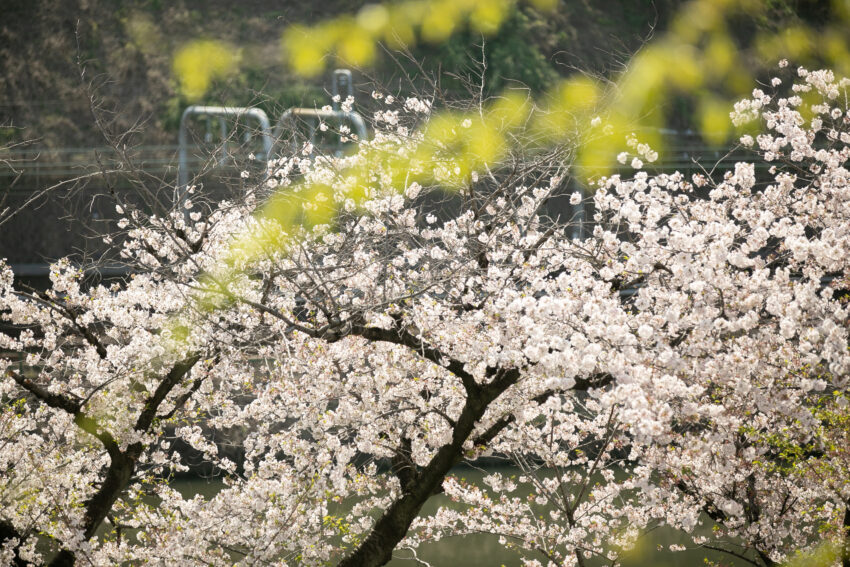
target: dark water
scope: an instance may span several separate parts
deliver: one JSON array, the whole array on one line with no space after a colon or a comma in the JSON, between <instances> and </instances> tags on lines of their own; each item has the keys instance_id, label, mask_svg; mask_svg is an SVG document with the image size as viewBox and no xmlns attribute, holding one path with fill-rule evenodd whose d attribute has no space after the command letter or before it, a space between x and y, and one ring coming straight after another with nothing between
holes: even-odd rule
<instances>
[{"instance_id":1,"label":"dark water","mask_svg":"<svg viewBox=\"0 0 850 567\"><path fill-rule=\"evenodd\" d=\"M705 558L725 567L744 565L743 561L735 559L728 555L695 547L690 538L674 530L662 527L651 531L640 538L636 546L623 557L621 567L696 567L706 565ZM498 543L498 536L486 534L477 534L443 539L438 542L423 544L417 551L418 558L436 567L519 567L523 564L517 552L506 549ZM174 487L186 496L198 494L208 497L213 496L222 486L221 482L200 480L179 480L174 483ZM431 515L441 506L458 507L445 495L437 495L429 500L423 508L423 514ZM496 471L483 471L472 469L462 469L452 473L472 483L481 485L483 477ZM388 564L392 567L413 567L418 565L412 558L410 552L404 550L396 552L396 558ZM538 560L545 566L547 561L543 555L526 552L525 557ZM675 544L690 547L684 551L672 553L668 547ZM497 471L506 474L520 473L516 469L501 468ZM587 565L595 567L610 564L598 561L590 560ZM706 535L710 534L710 528L707 524L704 529Z\"/></svg>"}]
</instances>

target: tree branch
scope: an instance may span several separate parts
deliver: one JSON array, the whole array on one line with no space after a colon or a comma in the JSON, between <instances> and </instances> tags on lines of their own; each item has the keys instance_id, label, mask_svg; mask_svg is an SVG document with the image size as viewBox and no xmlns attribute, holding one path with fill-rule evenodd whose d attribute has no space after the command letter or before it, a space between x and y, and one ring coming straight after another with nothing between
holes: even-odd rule
<instances>
[{"instance_id":1,"label":"tree branch","mask_svg":"<svg viewBox=\"0 0 850 567\"><path fill-rule=\"evenodd\" d=\"M137 420L135 427L137 431L143 432L148 430L156 416L159 406L168 394L173 389L201 358L200 353L194 353L185 358L175 363L169 372L160 383L155 391L146 401L144 407Z\"/></svg>"},{"instance_id":2,"label":"tree branch","mask_svg":"<svg viewBox=\"0 0 850 567\"><path fill-rule=\"evenodd\" d=\"M83 526L83 534L86 539L92 538L103 521L108 515L121 492L125 490L135 470L137 462L145 447L140 441L130 445L123 451L108 432L99 431L95 421L80 411L75 416L75 422L84 430L98 437L104 444L110 456L110 464L105 474L104 480L100 487L85 504L85 513ZM200 358L200 354L195 353L175 364L161 382L154 393L146 401L143 409L136 421L135 429L140 432L146 432L153 423L160 405L168 394L192 368ZM75 563L75 552L63 548L50 564L50 567L72 567Z\"/></svg>"},{"instance_id":3,"label":"tree branch","mask_svg":"<svg viewBox=\"0 0 850 567\"><path fill-rule=\"evenodd\" d=\"M481 388L476 382L474 376L464 369L465 363L448 356L438 349L428 345L405 329L397 327L393 329L352 325L347 334L358 336L372 341L385 342L405 346L414 351L424 358L445 368L460 378L468 396L478 392ZM345 335L338 336L333 335L329 340L334 341Z\"/></svg>"},{"instance_id":4,"label":"tree branch","mask_svg":"<svg viewBox=\"0 0 850 567\"><path fill-rule=\"evenodd\" d=\"M439 448L426 466L418 472L408 491L404 492L384 513L376 522L370 533L354 550L351 554L340 562L338 567L376 567L387 563L392 557L392 552L406 534L413 520L417 517L422 506L437 490L442 483L450 469L460 461L463 455L463 446L492 402L519 379L519 373L506 372L500 379L492 381L487 388L477 388L468 392L466 401L452 433L451 442ZM375 337L382 337L388 330L378 329L383 333L376 333ZM394 341L391 336L389 342L395 342L400 339L397 334Z\"/></svg>"},{"instance_id":5,"label":"tree branch","mask_svg":"<svg viewBox=\"0 0 850 567\"><path fill-rule=\"evenodd\" d=\"M23 542L24 538L12 524L6 521L0 520L0 545L12 539L17 539L18 543L15 547L15 551L12 564L11 562L11 567L24 567L30 564L23 560L18 553L18 550Z\"/></svg>"},{"instance_id":6,"label":"tree branch","mask_svg":"<svg viewBox=\"0 0 850 567\"><path fill-rule=\"evenodd\" d=\"M60 409L72 415L78 414L81 410L81 403L66 396L50 392L46 389L31 380L12 370L8 370L8 375L12 377L17 384L29 392L45 404L56 409Z\"/></svg>"}]
</instances>

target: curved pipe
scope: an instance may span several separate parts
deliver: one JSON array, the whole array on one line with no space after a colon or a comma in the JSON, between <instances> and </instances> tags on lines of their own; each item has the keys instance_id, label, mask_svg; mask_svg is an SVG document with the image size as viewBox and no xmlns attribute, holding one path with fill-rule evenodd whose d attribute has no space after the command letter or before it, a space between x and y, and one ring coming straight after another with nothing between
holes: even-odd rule
<instances>
[{"instance_id":1,"label":"curved pipe","mask_svg":"<svg viewBox=\"0 0 850 567\"><path fill-rule=\"evenodd\" d=\"M226 118L238 119L242 117L252 118L259 123L266 159L271 153L273 145L270 122L265 112L261 109L249 107L207 106L193 105L186 108L181 116L178 138L179 149L178 162L178 176L176 202L182 207L185 200L188 183L188 148L186 122L189 116L219 116L224 140L226 140L227 129L224 120Z\"/></svg>"},{"instance_id":2,"label":"curved pipe","mask_svg":"<svg viewBox=\"0 0 850 567\"><path fill-rule=\"evenodd\" d=\"M354 129L358 139L363 140L367 138L368 132L365 121L361 115L354 111L331 110L304 108L293 108L285 111L278 120L272 133L274 140L278 143L286 123L293 123L299 118L339 119L349 121Z\"/></svg>"}]
</instances>

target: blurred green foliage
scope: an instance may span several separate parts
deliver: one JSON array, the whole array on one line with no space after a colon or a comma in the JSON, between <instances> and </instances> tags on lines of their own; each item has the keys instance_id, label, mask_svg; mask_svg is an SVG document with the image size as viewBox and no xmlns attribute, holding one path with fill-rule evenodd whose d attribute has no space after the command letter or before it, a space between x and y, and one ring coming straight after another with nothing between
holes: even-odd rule
<instances>
[{"instance_id":1,"label":"blurred green foliage","mask_svg":"<svg viewBox=\"0 0 850 567\"><path fill-rule=\"evenodd\" d=\"M190 103L223 104L259 104L265 108L324 105L324 77L300 77L282 64L280 45L281 32L297 22L306 27L345 14L349 23L363 13L363 21L369 21L362 0L330 0L320 3L285 2L271 6L264 2L125 0L74 0L58 5L47 0L9 0L4 3L4 27L0 32L0 56L4 62L0 124L23 127L12 134L15 139L38 138L48 146L91 145L102 143L102 137L94 130L76 59L86 68L85 81L93 80L103 107L115 110L114 131L130 130L141 117L146 126L133 137L146 144L173 143L181 108ZM539 93L579 68L608 79L616 78L628 58L651 36L659 38L672 28L671 21L688 4L683 0L561 0L551 12L522 1L502 15L504 22L495 30L458 23L446 40L410 46L426 70L462 74L470 72L468 54L480 58L479 46L483 35L488 62L486 95L521 82ZM747 11L731 16L725 26L732 44L749 52L747 59L765 59L756 42L762 34L775 36L773 41L758 40L764 52L787 47L802 58L793 62L817 68L816 60L842 61L846 52L846 32L839 24L847 3L818 0L768 0L759 11ZM213 38L240 51L239 66L211 78L204 96L187 98L173 73L174 55L197 38ZM664 110L666 124L683 129L706 121L697 115L701 104L678 93L668 93ZM370 73L378 83L399 77L400 70L378 48ZM812 48L799 47L800 29L814 29L818 37ZM752 75L747 61L739 86L750 87ZM322 61L330 67L341 63L332 55ZM713 95L715 81L702 89ZM443 86L459 88L449 79ZM846 70L846 65L838 65L837 72Z\"/></svg>"},{"instance_id":2,"label":"blurred green foliage","mask_svg":"<svg viewBox=\"0 0 850 567\"><path fill-rule=\"evenodd\" d=\"M466 28L450 37L447 41L435 45L427 44L418 47L414 52L418 59L440 63L442 69L451 75L443 79L442 86L449 90L463 90L464 86L455 76L468 76L477 78L482 69L481 60L487 62L484 71L485 95L496 94L511 86L524 86L535 92L543 92L552 86L560 76L552 61L547 58L537 45L533 17L521 10L511 10L503 26L491 36L485 36ZM416 75L416 70L409 63L405 68L409 75Z\"/></svg>"}]
</instances>

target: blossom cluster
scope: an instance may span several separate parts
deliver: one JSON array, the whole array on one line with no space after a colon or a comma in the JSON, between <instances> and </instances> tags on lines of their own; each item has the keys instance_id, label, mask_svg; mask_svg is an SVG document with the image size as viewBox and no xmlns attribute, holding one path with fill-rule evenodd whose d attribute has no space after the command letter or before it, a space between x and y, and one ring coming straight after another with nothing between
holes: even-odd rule
<instances>
[{"instance_id":1,"label":"blossom cluster","mask_svg":"<svg viewBox=\"0 0 850 567\"><path fill-rule=\"evenodd\" d=\"M581 565L599 558L614 566L648 529L664 524L690 535L694 544L722 548L770 566L813 544L816 535L842 541L842 517L850 502L847 408L850 362L846 292L850 243L846 85L828 72L799 72L803 86L818 96L809 104L759 92L736 108L737 120L761 121L753 162L737 162L715 179L671 174L606 177L594 188L592 230L581 239L545 214L562 180L540 175L540 162L468 178L454 194L441 189L438 174L420 175L434 165L414 159L399 173L394 156L416 156L423 137L403 128L404 112L426 118L431 105L411 98L378 113L376 136L346 158L292 155L270 165L267 182L239 203L222 203L209 215L153 217L125 211L123 256L137 271L122 285L90 285L67 259L52 266L52 287L44 293L16 291L8 266L0 268L0 315L12 331L0 333L0 468L5 479L0 495L1 558L44 563L52 555L102 565L154 562L185 565L383 564L395 549L468 533L488 532L522 554L527 565ZM224 480L215 496L183 495L165 481L200 458ZM452 476L453 466L484 457L508 459L523 471L514 478L494 473L475 486ZM423 502L442 491L457 504L417 518ZM636 139L629 142L634 162L658 157Z\"/></svg>"}]
</instances>

